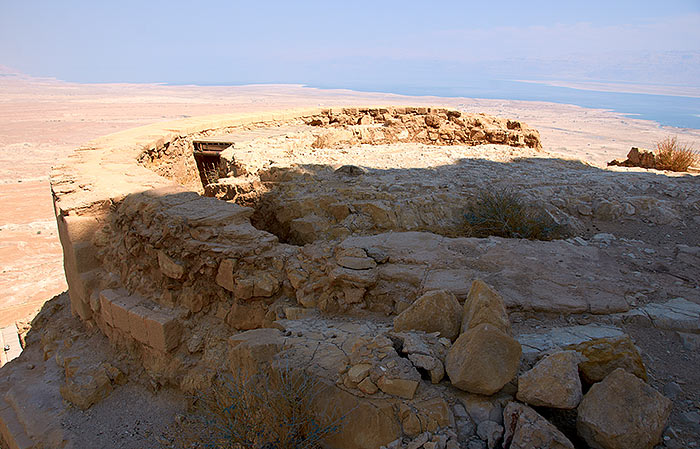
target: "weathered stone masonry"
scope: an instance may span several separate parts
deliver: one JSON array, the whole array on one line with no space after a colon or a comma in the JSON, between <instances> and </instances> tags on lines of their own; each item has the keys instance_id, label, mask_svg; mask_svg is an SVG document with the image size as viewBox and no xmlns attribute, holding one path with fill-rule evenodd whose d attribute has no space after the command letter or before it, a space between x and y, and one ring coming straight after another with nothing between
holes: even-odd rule
<instances>
[{"instance_id":1,"label":"weathered stone masonry","mask_svg":"<svg viewBox=\"0 0 700 449\"><path fill-rule=\"evenodd\" d=\"M470 190L443 188L444 179L484 176L469 162L459 163L465 153L441 161L439 180L432 179L438 169L431 166L417 176L412 165L396 169L394 158L383 169L353 165L297 164L289 147L246 142L245 138L288 139L305 150L336 149L354 159L365 150L375 162L374 144L398 151L417 147L432 164L435 146L492 144L486 150L532 155L541 148L538 132L519 122L437 108L377 107L295 111L281 114L215 116L151 125L101 138L76 151L67 163L53 170L51 181L72 311L88 328L100 330L117 347L141 363L152 385L171 385L188 394L209 387L217 373L282 369L289 364L327 387L310 408L324 420L329 409L347 417L340 432L325 441L332 448L420 448L494 447L502 438L506 447L527 447L529 423L537 422L535 437L573 448L567 437L532 409L513 400L568 409L584 403L577 371L594 373L598 383L619 366L603 362L582 368L575 352L586 353L586 345L623 349L627 369L645 379L644 365L632 341L617 328L595 324L552 329L550 333L513 335L509 314L613 314L631 310L624 293L638 290L641 281L601 253L599 246L566 241L539 242L511 239L458 237L460 205ZM67 378L60 395L83 410L110 393L111 381L105 369L84 389ZM551 382L536 380L548 366L557 366L571 381L560 396L538 390ZM223 149L198 166L193 147L209 141ZM648 441L659 439L669 409L668 402L655 397L661 412ZM594 413L579 423L585 439L598 439ZM516 374L557 348L570 350L542 360L515 385ZM696 305L680 301L680 306L699 314ZM642 381L618 375L617 381L634 384ZM619 313L618 320L637 316Z\"/></svg>"},{"instance_id":2,"label":"weathered stone masonry","mask_svg":"<svg viewBox=\"0 0 700 449\"><path fill-rule=\"evenodd\" d=\"M462 300L468 290L467 279L450 287L448 266L460 258L475 242L459 238L446 245L442 236L418 232L392 233L330 241L323 240L302 246L280 243L276 236L251 225L252 208L199 195L203 190L191 155L193 139L211 134L287 123L326 127L356 124L366 127L351 133L343 143L320 139L318 145L407 142L449 145L454 144L502 143L540 148L538 133L519 123L485 116L463 116L457 111L426 108L356 108L336 110L308 110L265 116L217 116L152 125L108 136L77 150L67 163L53 170L51 181L60 239L63 246L72 312L90 326L96 326L115 344L138 356L152 379L190 391L207 387L217 369L236 369L246 365L247 340L235 340L239 331L277 326L275 320L301 318L314 308L331 314L365 310L391 316L403 311L433 283L445 284ZM380 343L396 357L395 377L382 376L377 385L353 372L361 387L345 377L346 387L332 386L349 356L325 341L325 360L337 360L338 366L317 365L334 390L324 399L340 410L361 410L335 440L338 447L371 447L394 440L401 434L401 418L396 415L390 397L413 399L420 376L411 363L395 354L390 339ZM429 429L448 426L452 418L443 399L419 399ZM294 337L282 340L278 330L270 329L254 339L270 342L271 348L294 347ZM432 252L445 268L412 257L411 244ZM345 350L364 361L363 347L360 341ZM439 257L439 252L464 245L450 258ZM297 338L302 360L310 341ZM437 383L441 379L441 365L430 368ZM434 360L418 354L416 360ZM373 428L369 434L357 430ZM209 336L203 343L202 332Z\"/></svg>"},{"instance_id":3,"label":"weathered stone masonry","mask_svg":"<svg viewBox=\"0 0 700 449\"><path fill-rule=\"evenodd\" d=\"M91 320L109 336L117 340L131 338L153 349L174 350L179 313L194 313L234 298L234 304L225 319L234 327L241 329L256 328L270 323L276 317L268 315L270 305L280 298L297 298L301 305L336 310L345 305L362 302L366 286L376 284L377 270L356 269L352 264L363 263L376 266L375 260L365 254L344 255L345 249L334 255L332 248L313 248L306 250L278 243L276 236L254 228L250 223L251 209L205 197L156 175L135 161L153 167L158 160L161 168L168 163L169 148L179 148L178 153L191 157L182 143L215 130L227 130L288 121L320 125L356 123L385 124L389 131L379 138L373 133L372 142L405 140L438 143L480 143L493 142L539 147L537 132L525 128L518 122L498 120L484 116L461 117L460 112L426 108L354 108L335 111L317 110L266 117L218 117L154 125L109 136L77 151L71 164L53 170L52 181L59 231L65 254L65 266L73 311L84 320ZM179 175L167 171L175 180L193 180L192 163ZM394 304L383 305L383 312L396 313ZM320 298L309 299L310 293L318 294Z\"/></svg>"}]
</instances>

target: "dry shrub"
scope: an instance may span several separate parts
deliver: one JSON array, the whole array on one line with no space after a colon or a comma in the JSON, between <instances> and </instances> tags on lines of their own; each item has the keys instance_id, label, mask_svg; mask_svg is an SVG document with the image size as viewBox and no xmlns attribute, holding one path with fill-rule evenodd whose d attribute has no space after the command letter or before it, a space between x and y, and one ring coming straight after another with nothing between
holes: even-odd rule
<instances>
[{"instance_id":1,"label":"dry shrub","mask_svg":"<svg viewBox=\"0 0 700 449\"><path fill-rule=\"evenodd\" d=\"M322 383L311 376L295 373L289 367L278 370L273 375L257 374L252 376L221 374L212 388L197 395L195 412L188 419L188 435L185 447L192 448L260 449L319 449L324 438L339 431L344 416L335 417L332 410L325 416L322 424L313 414L312 404L326 388Z\"/></svg>"},{"instance_id":2,"label":"dry shrub","mask_svg":"<svg viewBox=\"0 0 700 449\"><path fill-rule=\"evenodd\" d=\"M552 217L543 207L529 203L511 188L504 188L493 190L480 190L475 198L469 205L465 214L467 234L471 237L482 237L495 236L509 238L518 238L540 240L549 240L566 237L568 233L566 227L556 223Z\"/></svg>"},{"instance_id":3,"label":"dry shrub","mask_svg":"<svg viewBox=\"0 0 700 449\"><path fill-rule=\"evenodd\" d=\"M696 151L688 144L683 144L678 142L677 137L668 137L656 143L655 160L657 169L681 172L687 170L689 166L696 165L700 161L700 157Z\"/></svg>"}]
</instances>

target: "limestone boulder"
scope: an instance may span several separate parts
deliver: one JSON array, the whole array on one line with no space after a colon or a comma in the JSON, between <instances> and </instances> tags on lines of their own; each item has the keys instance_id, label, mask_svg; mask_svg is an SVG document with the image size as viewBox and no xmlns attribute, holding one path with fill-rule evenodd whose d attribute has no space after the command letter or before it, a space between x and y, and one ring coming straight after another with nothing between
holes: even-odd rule
<instances>
[{"instance_id":1,"label":"limestone boulder","mask_svg":"<svg viewBox=\"0 0 700 449\"><path fill-rule=\"evenodd\" d=\"M67 365L65 382L59 389L61 396L67 401L79 408L85 410L110 395L113 389L109 375L103 366L95 367L81 367L77 369L75 373L71 373Z\"/></svg>"},{"instance_id":2,"label":"limestone boulder","mask_svg":"<svg viewBox=\"0 0 700 449\"><path fill-rule=\"evenodd\" d=\"M396 418L391 401L379 400L370 401L359 399L353 395L334 386L329 385L324 391L316 397L311 405L314 413L323 425L330 425L334 419L343 419L338 432L328 436L323 442L330 447L340 447L352 449L378 448L395 440L401 436L401 426Z\"/></svg>"},{"instance_id":3,"label":"limestone boulder","mask_svg":"<svg viewBox=\"0 0 700 449\"><path fill-rule=\"evenodd\" d=\"M473 281L466 300L464 304L464 313L462 318L461 329L462 333L481 324L491 324L507 334L511 335L511 325L506 310L505 304L502 297L482 280L478 279Z\"/></svg>"},{"instance_id":4,"label":"limestone boulder","mask_svg":"<svg viewBox=\"0 0 700 449\"><path fill-rule=\"evenodd\" d=\"M544 449L574 449L573 444L562 432L531 408L523 404L513 401L506 406L503 417L504 421L505 433L503 443L503 449L529 449L533 448Z\"/></svg>"},{"instance_id":5,"label":"limestone boulder","mask_svg":"<svg viewBox=\"0 0 700 449\"><path fill-rule=\"evenodd\" d=\"M462 309L456 298L452 293L442 290L434 290L426 293L420 297L394 319L394 331L399 332L403 331L416 330L424 331L428 333L439 332L441 336L453 340L459 335L462 313Z\"/></svg>"},{"instance_id":6,"label":"limestone boulder","mask_svg":"<svg viewBox=\"0 0 700 449\"><path fill-rule=\"evenodd\" d=\"M652 449L660 440L672 407L671 401L659 393L636 376L618 367L602 381L592 386L579 405L576 426L579 434L591 447L605 449Z\"/></svg>"},{"instance_id":7,"label":"limestone boulder","mask_svg":"<svg viewBox=\"0 0 700 449\"><path fill-rule=\"evenodd\" d=\"M415 405L421 416L421 421L426 423L425 429L431 432L435 432L438 428L442 428L450 426L454 426L455 420L446 401L442 398L437 397L416 403Z\"/></svg>"},{"instance_id":8,"label":"limestone boulder","mask_svg":"<svg viewBox=\"0 0 700 449\"><path fill-rule=\"evenodd\" d=\"M522 350L520 344L510 336L491 324L480 324L459 336L450 349L446 358L446 371L452 383L456 387L469 392L485 395L490 395L500 390L503 386L514 378L518 369Z\"/></svg>"},{"instance_id":9,"label":"limestone boulder","mask_svg":"<svg viewBox=\"0 0 700 449\"><path fill-rule=\"evenodd\" d=\"M545 357L531 369L519 377L517 399L534 406L540 406L564 409L572 409L578 406L582 398L582 388L579 376L578 365L581 358L580 354L574 351L562 351Z\"/></svg>"},{"instance_id":10,"label":"limestone boulder","mask_svg":"<svg viewBox=\"0 0 700 449\"><path fill-rule=\"evenodd\" d=\"M569 347L583 355L585 359L578 365L584 381L591 384L600 381L617 368L622 368L626 371L635 375L643 380L647 380L646 369L639 352L629 336L625 334L621 336L596 339L580 343Z\"/></svg>"},{"instance_id":11,"label":"limestone boulder","mask_svg":"<svg viewBox=\"0 0 700 449\"><path fill-rule=\"evenodd\" d=\"M377 380L377 385L384 393L408 399L413 399L418 385L418 381L410 379L396 379L383 376Z\"/></svg>"}]
</instances>

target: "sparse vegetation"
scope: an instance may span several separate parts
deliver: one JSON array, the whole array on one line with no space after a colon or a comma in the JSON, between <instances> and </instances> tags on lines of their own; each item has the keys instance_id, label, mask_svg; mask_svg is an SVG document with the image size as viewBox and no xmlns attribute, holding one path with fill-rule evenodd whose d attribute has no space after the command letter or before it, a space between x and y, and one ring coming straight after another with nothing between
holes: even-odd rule
<instances>
[{"instance_id":1,"label":"sparse vegetation","mask_svg":"<svg viewBox=\"0 0 700 449\"><path fill-rule=\"evenodd\" d=\"M189 425L188 448L253 449L317 449L324 438L339 431L343 417L334 417L332 410L322 418L330 424L321 423L314 415L312 404L325 390L325 386L311 376L295 373L290 368L284 368L272 375L258 374L252 376L220 374L212 388L197 395L195 415Z\"/></svg>"},{"instance_id":2,"label":"sparse vegetation","mask_svg":"<svg viewBox=\"0 0 700 449\"><path fill-rule=\"evenodd\" d=\"M556 223L550 214L542 207L528 202L511 188L503 188L495 190L481 190L467 208L465 214L467 234L471 237L482 237L495 236L509 238L518 238L538 240L550 240L565 237L568 233L566 227Z\"/></svg>"},{"instance_id":3,"label":"sparse vegetation","mask_svg":"<svg viewBox=\"0 0 700 449\"><path fill-rule=\"evenodd\" d=\"M655 158L656 164L656 168L662 170L668 170L680 172L687 171L688 167L693 165L697 165L700 160L700 156L690 145L679 143L677 137L668 137L656 143Z\"/></svg>"}]
</instances>

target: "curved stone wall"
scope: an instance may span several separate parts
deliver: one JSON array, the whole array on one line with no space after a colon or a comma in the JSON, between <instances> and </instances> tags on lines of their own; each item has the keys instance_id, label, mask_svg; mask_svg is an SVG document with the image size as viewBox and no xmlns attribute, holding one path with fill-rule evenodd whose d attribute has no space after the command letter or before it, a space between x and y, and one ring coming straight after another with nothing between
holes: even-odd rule
<instances>
[{"instance_id":1,"label":"curved stone wall","mask_svg":"<svg viewBox=\"0 0 700 449\"><path fill-rule=\"evenodd\" d=\"M540 147L538 133L519 123L480 115L462 116L458 111L424 108L349 108L336 110L305 110L276 115L250 116L216 116L152 125L108 136L77 150L68 163L54 169L51 178L60 237L64 249L66 274L73 309L82 319L95 323L106 335L125 342L131 338L153 349L174 350L176 337L165 338L165 330L152 323L152 315L167 321L175 334L180 314L195 314L212 308L234 328L249 329L267 326L284 314L284 308L313 307L330 312L361 308L392 314L402 311L424 288L414 281L405 291L391 287L399 277L417 278L427 267L387 264L387 249L328 243L303 248L279 243L276 236L251 226L252 209L199 195L191 140L212 134L290 123L317 126L356 124L383 126L370 128L350 139L372 143L405 141L440 144L508 143L512 146ZM369 215L383 212L370 208ZM143 331L151 327L153 336ZM155 172L170 176L170 181Z\"/></svg>"},{"instance_id":2,"label":"curved stone wall","mask_svg":"<svg viewBox=\"0 0 700 449\"><path fill-rule=\"evenodd\" d=\"M300 246L280 242L277 236L251 225L252 208L200 195L205 189L199 184L192 157L192 140L206 136L263 127L296 124L326 127L360 124L365 130L351 135L349 143L416 142L445 145L454 144L501 143L540 149L538 133L518 122L477 115L464 117L457 111L426 108L356 108L336 110L305 110L261 116L232 115L207 117L151 125L107 136L77 150L67 163L52 170L51 183L72 309L88 326L97 327L115 344L137 356L155 383L174 385L188 393L208 386L217 370L246 366L246 346L235 337L241 331L263 328L281 328L280 320L292 321L316 312L384 317L402 312L424 292L438 288L454 292L459 300L466 297L474 270L467 267L466 255L487 260L488 250L479 239L449 238L426 232L392 232L319 241ZM355 394L340 388L327 398L343 410L364 409L338 438L340 447L369 447L390 442L401 433L388 392L359 405ZM546 306L568 311L591 310L587 296L561 303L554 288ZM370 438L358 431L369 418L375 431ZM279 335L262 334L260 339L273 338L275 347L285 346ZM383 213L369 204L368 215ZM534 307L516 302L509 306ZM334 145L331 140L318 145Z\"/></svg>"}]
</instances>

